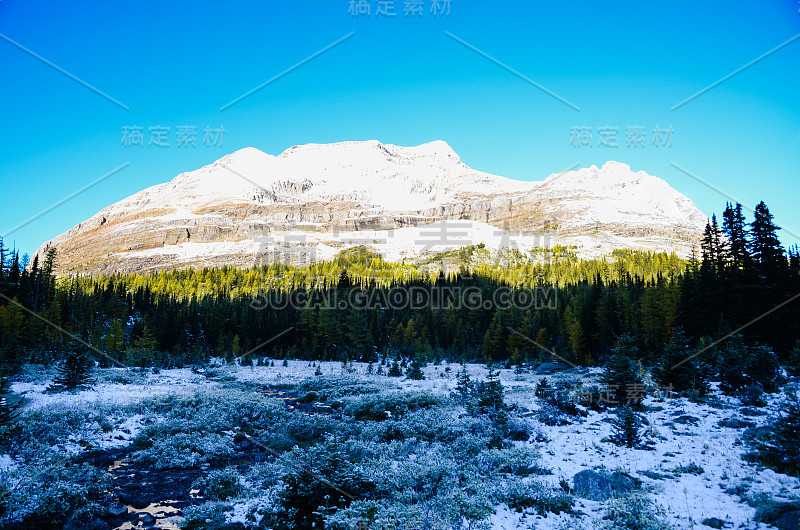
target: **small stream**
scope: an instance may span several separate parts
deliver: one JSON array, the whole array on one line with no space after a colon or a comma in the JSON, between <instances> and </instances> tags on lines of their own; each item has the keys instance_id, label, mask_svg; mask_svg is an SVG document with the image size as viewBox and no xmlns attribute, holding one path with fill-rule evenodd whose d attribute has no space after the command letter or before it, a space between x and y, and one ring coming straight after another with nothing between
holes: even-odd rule
<instances>
[{"instance_id":1,"label":"small stream","mask_svg":"<svg viewBox=\"0 0 800 530\"><path fill-rule=\"evenodd\" d=\"M205 465L201 468L177 469L156 469L131 460L133 450L128 448L94 451L85 455L82 460L97 467L106 469L112 478L112 496L115 500L102 518L115 530L154 528L177 530L182 519L182 510L192 505L206 502L199 490L191 489L194 482L212 469L226 465L250 465L268 458L269 453L254 444L241 448L240 456L234 461L221 463L218 467ZM288 410L298 409L305 414L325 414L310 404L299 404L291 393L266 387L260 391L268 396L284 401Z\"/></svg>"}]
</instances>

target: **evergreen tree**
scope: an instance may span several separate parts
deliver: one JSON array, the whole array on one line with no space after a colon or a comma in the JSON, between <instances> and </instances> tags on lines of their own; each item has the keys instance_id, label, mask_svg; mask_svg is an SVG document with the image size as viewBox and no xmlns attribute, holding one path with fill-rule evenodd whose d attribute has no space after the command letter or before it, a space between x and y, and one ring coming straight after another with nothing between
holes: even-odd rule
<instances>
[{"instance_id":1,"label":"evergreen tree","mask_svg":"<svg viewBox=\"0 0 800 530\"><path fill-rule=\"evenodd\" d=\"M649 445L646 441L642 433L643 421L640 415L628 406L622 406L615 409L615 417L611 420L612 430L612 434L608 439L614 444L631 448L643 448Z\"/></svg>"},{"instance_id":2,"label":"evergreen tree","mask_svg":"<svg viewBox=\"0 0 800 530\"><path fill-rule=\"evenodd\" d=\"M780 376L780 364L777 356L772 349L763 345L757 344L749 348L747 362L745 368L746 373L751 384L757 384L767 392L772 392L776 391Z\"/></svg>"},{"instance_id":3,"label":"evergreen tree","mask_svg":"<svg viewBox=\"0 0 800 530\"><path fill-rule=\"evenodd\" d=\"M770 284L774 283L783 277L788 265L783 248L777 235L779 227L773 223L773 217L762 200L754 209L754 219L750 226L750 250L758 273L760 278Z\"/></svg>"},{"instance_id":4,"label":"evergreen tree","mask_svg":"<svg viewBox=\"0 0 800 530\"><path fill-rule=\"evenodd\" d=\"M421 380L425 379L423 368L423 364L420 360L419 353L415 358L408 370L406 375L408 379L417 380Z\"/></svg>"},{"instance_id":5,"label":"evergreen tree","mask_svg":"<svg viewBox=\"0 0 800 530\"><path fill-rule=\"evenodd\" d=\"M401 377L402 375L402 371L398 361L395 360L388 371L387 375L390 377Z\"/></svg>"},{"instance_id":6,"label":"evergreen tree","mask_svg":"<svg viewBox=\"0 0 800 530\"><path fill-rule=\"evenodd\" d=\"M670 387L677 392L682 392L692 390L702 397L706 395L709 389L708 368L701 358L706 355L694 356L695 352L682 329L677 329L673 334L657 364L653 369L653 374L655 381L664 387Z\"/></svg>"},{"instance_id":7,"label":"evergreen tree","mask_svg":"<svg viewBox=\"0 0 800 530\"><path fill-rule=\"evenodd\" d=\"M750 437L748 442L756 448L755 457L763 463L769 466L774 467L781 472L800 477L800 401L795 393L790 393L782 406L781 414L775 421L767 425L764 433L757 437Z\"/></svg>"},{"instance_id":8,"label":"evergreen tree","mask_svg":"<svg viewBox=\"0 0 800 530\"><path fill-rule=\"evenodd\" d=\"M728 254L728 246L717 223L716 216L712 215L711 221L706 224L701 244L703 263L707 267L719 277L724 273L725 265Z\"/></svg>"},{"instance_id":9,"label":"evergreen tree","mask_svg":"<svg viewBox=\"0 0 800 530\"><path fill-rule=\"evenodd\" d=\"M748 249L746 219L742 212L742 205L738 203L734 206L727 202L723 215L723 222L722 229L728 240L730 258L734 275L740 275L744 270L750 266L750 257Z\"/></svg>"},{"instance_id":10,"label":"evergreen tree","mask_svg":"<svg viewBox=\"0 0 800 530\"><path fill-rule=\"evenodd\" d=\"M91 376L91 372L93 361L83 352L72 351L67 354L65 359L57 370L57 375L54 379L53 383L47 390L53 392L67 391L82 388L88 388L93 382Z\"/></svg>"},{"instance_id":11,"label":"evergreen tree","mask_svg":"<svg viewBox=\"0 0 800 530\"><path fill-rule=\"evenodd\" d=\"M469 375L466 364L462 362L461 367L457 375L457 382L456 389L460 394L463 399L467 399L471 393L473 389L473 384Z\"/></svg>"},{"instance_id":12,"label":"evergreen tree","mask_svg":"<svg viewBox=\"0 0 800 530\"><path fill-rule=\"evenodd\" d=\"M503 397L503 387L499 379L500 373L494 367L493 363L490 362L487 366L488 373L486 381L482 381L476 386L475 393L476 400L473 412L484 414L488 414L492 419L499 423L503 423L507 420L506 411L508 407L505 403Z\"/></svg>"},{"instance_id":13,"label":"evergreen tree","mask_svg":"<svg viewBox=\"0 0 800 530\"><path fill-rule=\"evenodd\" d=\"M612 350L611 355L606 364L604 373L602 377L602 382L605 386L611 404L620 405L626 405L640 401L639 393L644 389L641 375L634 360L638 355L638 349L634 339L629 333L620 337Z\"/></svg>"},{"instance_id":14,"label":"evergreen tree","mask_svg":"<svg viewBox=\"0 0 800 530\"><path fill-rule=\"evenodd\" d=\"M749 380L746 374L747 364L749 353L741 335L737 334L732 336L723 343L719 350L717 365L717 370L720 381L720 388L727 393L734 393L747 385Z\"/></svg>"}]
</instances>

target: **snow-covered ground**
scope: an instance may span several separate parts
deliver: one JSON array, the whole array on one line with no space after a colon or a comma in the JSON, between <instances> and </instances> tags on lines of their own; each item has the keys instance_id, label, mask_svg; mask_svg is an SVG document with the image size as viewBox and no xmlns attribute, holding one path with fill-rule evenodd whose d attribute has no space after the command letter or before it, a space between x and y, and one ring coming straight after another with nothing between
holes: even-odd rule
<instances>
[{"instance_id":1,"label":"snow-covered ground","mask_svg":"<svg viewBox=\"0 0 800 530\"><path fill-rule=\"evenodd\" d=\"M554 473L542 478L557 487L562 480L571 484L572 476L584 470L625 472L642 481L643 490L661 509L673 528L697 528L705 518L717 518L733 524L732 528L767 528L752 522L756 511L733 492L745 490L752 496L763 492L778 500L788 501L800 497L800 480L746 463L741 458L748 448L739 441L744 430L720 426L719 421L734 417L761 425L777 411L780 394L770 395L765 414L742 416L740 402L716 392L705 402L697 403L681 398L649 398L644 402L655 443L652 450L623 448L602 440L611 433L610 412L589 412L586 417L565 426L538 426L545 441L515 442L536 449L542 456L541 465ZM48 380L15 382L11 390L25 397L25 409L34 410L47 407L84 408L99 405L125 405L152 396L209 390L236 382L266 385L298 383L314 374L316 367L305 361L289 361L286 367L276 360L275 366L259 367L225 366L214 367L214 379L187 369L162 370L158 373L118 369L96 370L98 382L93 389L75 393L48 394L44 392ZM544 517L518 513L500 505L490 520L493 528L555 528L571 519L587 529L604 514L607 503L576 499L576 515L563 514ZM504 369L500 376L507 402L517 404L523 412L531 413L540 406L533 392L538 381L545 377L552 383L560 380L589 382L597 380L598 370L576 370L545 376ZM425 368L425 380L416 381L367 373L367 365L353 362L350 373L365 379L410 390L424 390L445 396L454 390L459 365L430 365ZM142 426L142 416L114 417L106 429L87 429L81 439L96 448L122 447L128 445ZM323 374L340 374L344 371L340 362L325 362L320 365ZM467 365L473 380L485 379L487 369L482 365ZM63 447L72 453L84 450L73 438ZM5 455L0 457L0 471L17 465ZM691 463L703 469L699 474L680 470Z\"/></svg>"}]
</instances>

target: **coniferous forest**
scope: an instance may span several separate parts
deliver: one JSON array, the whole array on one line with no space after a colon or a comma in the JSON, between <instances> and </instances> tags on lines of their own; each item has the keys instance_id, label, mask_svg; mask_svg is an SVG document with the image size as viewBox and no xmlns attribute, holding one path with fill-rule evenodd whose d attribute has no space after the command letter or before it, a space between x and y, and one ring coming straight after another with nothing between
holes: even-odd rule
<instances>
[{"instance_id":1,"label":"coniferous forest","mask_svg":"<svg viewBox=\"0 0 800 530\"><path fill-rule=\"evenodd\" d=\"M52 364L79 349L103 366L115 365L169 367L203 364L213 357L259 363L262 358L374 362L380 358L494 362L517 365L551 358L553 353L576 365L589 366L606 361L619 336L632 335L643 363L658 362L671 338L680 332L693 346L702 347L735 332L747 343L770 347L782 362L787 362L799 336L800 304L788 301L800 290L800 257L796 248L784 250L777 236L779 229L763 201L748 222L741 205L727 204L720 223L714 215L706 227L699 255L687 260L661 253L619 250L605 259L579 260L570 249L556 248L530 256L513 251L494 257L480 246L458 250L460 270L450 273L387 262L361 246L340 253L335 260L299 268L276 264L243 270L231 268L171 271L143 275L55 278L53 272L58 255L52 249L41 264L4 247L0 248L0 345L4 370L12 372L23 363ZM391 303L394 291L423 292L422 303ZM524 304L514 302L514 291L529 291ZM779 305L768 317L750 322Z\"/></svg>"}]
</instances>

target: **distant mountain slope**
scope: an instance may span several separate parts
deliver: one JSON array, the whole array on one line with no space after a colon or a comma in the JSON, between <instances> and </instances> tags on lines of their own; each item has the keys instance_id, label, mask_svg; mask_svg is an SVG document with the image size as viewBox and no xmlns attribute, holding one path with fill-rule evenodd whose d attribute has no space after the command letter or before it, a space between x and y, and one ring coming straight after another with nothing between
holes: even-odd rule
<instances>
[{"instance_id":1,"label":"distant mountain slope","mask_svg":"<svg viewBox=\"0 0 800 530\"><path fill-rule=\"evenodd\" d=\"M50 245L58 249L58 274L84 273L139 272L183 267L244 266L273 261L296 263L326 259L344 248L359 244L370 246L391 260L409 259L466 245L482 243L493 249L508 247L524 250L543 245L575 245L580 256L595 257L619 248L672 251L687 257L698 240L707 219L691 201L660 179L616 161L551 176L540 182L524 182L476 171L463 164L457 154L442 140L410 148L367 141L295 146L274 157L253 148L244 148L196 171L181 174L166 183L150 187L108 207L40 247L38 254Z\"/></svg>"}]
</instances>

